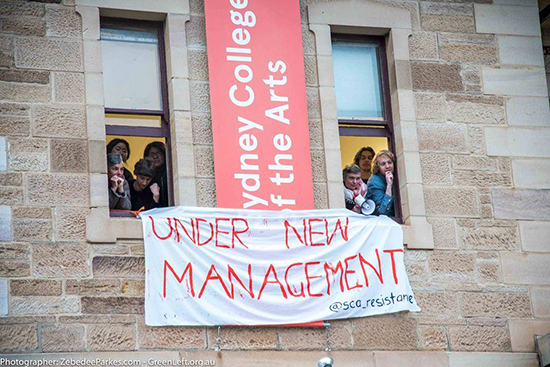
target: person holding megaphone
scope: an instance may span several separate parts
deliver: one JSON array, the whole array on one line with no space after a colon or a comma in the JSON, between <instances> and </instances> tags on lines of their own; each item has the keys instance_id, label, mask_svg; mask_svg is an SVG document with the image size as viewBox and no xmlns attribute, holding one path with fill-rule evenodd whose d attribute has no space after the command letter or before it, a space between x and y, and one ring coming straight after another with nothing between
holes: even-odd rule
<instances>
[{"instance_id":1,"label":"person holding megaphone","mask_svg":"<svg viewBox=\"0 0 550 367\"><path fill-rule=\"evenodd\" d=\"M373 201L366 199L367 190L367 186L361 178L361 168L354 164L346 166L343 170L343 179L345 200L346 208L355 212L366 215L371 215L375 208Z\"/></svg>"}]
</instances>

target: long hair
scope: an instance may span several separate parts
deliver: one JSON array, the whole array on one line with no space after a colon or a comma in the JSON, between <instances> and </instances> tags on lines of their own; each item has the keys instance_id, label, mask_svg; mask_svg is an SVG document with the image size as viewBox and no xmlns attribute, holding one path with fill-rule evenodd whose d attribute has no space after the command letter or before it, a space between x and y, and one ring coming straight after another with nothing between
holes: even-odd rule
<instances>
[{"instance_id":1,"label":"long hair","mask_svg":"<svg viewBox=\"0 0 550 367\"><path fill-rule=\"evenodd\" d=\"M373 148L369 146L367 147L362 147L356 154L353 160L353 164L359 166L359 162L362 154L363 154L364 151L368 151L368 152L372 153L373 157L375 154L375 152Z\"/></svg>"},{"instance_id":2,"label":"long hair","mask_svg":"<svg viewBox=\"0 0 550 367\"><path fill-rule=\"evenodd\" d=\"M121 143L125 144L127 149L128 155L127 159L128 158L129 158L131 153L129 144L126 140L118 138L117 138L115 139L114 139L110 142L109 143L106 148L107 150L107 154L112 153L113 147L120 143Z\"/></svg>"},{"instance_id":3,"label":"long hair","mask_svg":"<svg viewBox=\"0 0 550 367\"><path fill-rule=\"evenodd\" d=\"M155 141L150 143L146 146L146 147L144 151L144 156L145 158L149 156L150 149L154 147L158 149L163 153L165 159L166 161L166 149L164 143L163 143L159 141Z\"/></svg>"},{"instance_id":4,"label":"long hair","mask_svg":"<svg viewBox=\"0 0 550 367\"><path fill-rule=\"evenodd\" d=\"M395 166L395 157L393 153L391 151L387 150L380 150L375 156L372 163L372 168L371 170L372 174L378 174L380 170L380 169L377 163L377 159L382 156L385 156L389 158L393 163Z\"/></svg>"}]
</instances>

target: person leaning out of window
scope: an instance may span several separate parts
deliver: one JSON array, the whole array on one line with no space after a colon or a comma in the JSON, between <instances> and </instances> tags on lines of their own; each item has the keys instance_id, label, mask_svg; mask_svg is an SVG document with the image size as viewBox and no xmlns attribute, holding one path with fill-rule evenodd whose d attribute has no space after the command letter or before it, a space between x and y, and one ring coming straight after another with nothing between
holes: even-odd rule
<instances>
[{"instance_id":1,"label":"person leaning out of window","mask_svg":"<svg viewBox=\"0 0 550 367\"><path fill-rule=\"evenodd\" d=\"M153 161L147 157L139 160L135 165L134 173L136 179L131 180L129 184L130 188L132 209L134 211L140 210L142 207L146 210L154 208L159 205L160 195L160 189L158 183L151 183L155 175L155 169Z\"/></svg>"},{"instance_id":2,"label":"person leaning out of window","mask_svg":"<svg viewBox=\"0 0 550 367\"><path fill-rule=\"evenodd\" d=\"M371 175L372 162L375 155L375 152L373 148L369 146L365 147L362 147L356 154L354 158L353 164L357 165L361 170L361 178L366 185Z\"/></svg>"},{"instance_id":3,"label":"person leaning out of window","mask_svg":"<svg viewBox=\"0 0 550 367\"><path fill-rule=\"evenodd\" d=\"M373 200L376 205L376 208L373 215L385 215L391 217L395 216L393 188L394 174L394 165L395 159L393 153L387 150L381 150L376 155L373 162L372 171L372 176L368 181L367 188L368 186L367 199Z\"/></svg>"},{"instance_id":4,"label":"person leaning out of window","mask_svg":"<svg viewBox=\"0 0 550 367\"><path fill-rule=\"evenodd\" d=\"M117 153L121 155L124 163L126 163L131 153L129 144L125 139L116 138L111 141L107 146L107 154L112 153ZM128 181L134 178L131 173L128 169L124 168L124 178Z\"/></svg>"},{"instance_id":5,"label":"person leaning out of window","mask_svg":"<svg viewBox=\"0 0 550 367\"><path fill-rule=\"evenodd\" d=\"M108 176L109 192L109 208L111 209L130 210L131 206L131 201L129 187L128 183L124 177L124 165L122 156L117 153L107 154Z\"/></svg>"},{"instance_id":6,"label":"person leaning out of window","mask_svg":"<svg viewBox=\"0 0 550 367\"><path fill-rule=\"evenodd\" d=\"M359 166L352 164L346 166L343 170L343 176L344 192L346 208L355 212L361 213L361 208L356 203L356 197L359 196L365 197L367 190L367 185L362 181L361 176L361 169Z\"/></svg>"}]
</instances>

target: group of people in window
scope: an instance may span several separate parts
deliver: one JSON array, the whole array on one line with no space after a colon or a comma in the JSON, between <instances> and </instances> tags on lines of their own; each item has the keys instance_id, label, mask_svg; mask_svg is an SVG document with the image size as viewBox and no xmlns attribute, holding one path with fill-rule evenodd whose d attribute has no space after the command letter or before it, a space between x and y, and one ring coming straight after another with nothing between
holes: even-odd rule
<instances>
[{"instance_id":1,"label":"group of people in window","mask_svg":"<svg viewBox=\"0 0 550 367\"><path fill-rule=\"evenodd\" d=\"M370 147L363 147L356 153L353 163L346 166L343 170L343 178L346 208L356 212L361 213L361 209L355 200L359 195L374 202L376 207L372 215L384 215L392 217L395 216L393 188L395 158L393 153L387 150L382 150L377 153Z\"/></svg>"},{"instance_id":2,"label":"group of people in window","mask_svg":"<svg viewBox=\"0 0 550 367\"><path fill-rule=\"evenodd\" d=\"M157 141L147 144L142 158L135 164L133 174L123 166L131 154L129 143L123 139L114 139L107 146L107 156L109 195L109 209L131 210L136 211L168 206L168 187L166 165L166 153L164 143Z\"/></svg>"}]
</instances>

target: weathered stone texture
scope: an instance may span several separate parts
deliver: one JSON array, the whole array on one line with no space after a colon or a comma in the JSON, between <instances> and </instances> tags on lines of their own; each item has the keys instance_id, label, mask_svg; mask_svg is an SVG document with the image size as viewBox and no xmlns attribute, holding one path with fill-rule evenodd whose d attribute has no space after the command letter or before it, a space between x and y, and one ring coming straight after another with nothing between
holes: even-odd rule
<instances>
[{"instance_id":1,"label":"weathered stone texture","mask_svg":"<svg viewBox=\"0 0 550 367\"><path fill-rule=\"evenodd\" d=\"M315 149L323 149L324 145L323 135L323 131L322 122L319 120L309 120L308 123L310 143L310 148Z\"/></svg>"},{"instance_id":2,"label":"weathered stone texture","mask_svg":"<svg viewBox=\"0 0 550 367\"><path fill-rule=\"evenodd\" d=\"M437 188L424 188L424 194L427 214L432 215L470 216L478 216L479 214L476 189L470 188Z\"/></svg>"},{"instance_id":3,"label":"weathered stone texture","mask_svg":"<svg viewBox=\"0 0 550 367\"><path fill-rule=\"evenodd\" d=\"M46 10L47 36L64 37L78 37L82 35L82 22L80 17L73 8L58 6L48 6Z\"/></svg>"},{"instance_id":4,"label":"weathered stone texture","mask_svg":"<svg viewBox=\"0 0 550 367\"><path fill-rule=\"evenodd\" d=\"M2 103L4 102L0 103L0 114L4 115L19 116L29 116L29 114L30 106L25 104L15 103ZM1 37L0 40L1 42Z\"/></svg>"},{"instance_id":5,"label":"weathered stone texture","mask_svg":"<svg viewBox=\"0 0 550 367\"><path fill-rule=\"evenodd\" d=\"M76 138L87 138L85 112L82 107L70 108L59 107L39 106L33 112L33 133L35 136L46 137Z\"/></svg>"},{"instance_id":6,"label":"weathered stone texture","mask_svg":"<svg viewBox=\"0 0 550 367\"><path fill-rule=\"evenodd\" d=\"M352 348L352 330L353 328L350 320L331 320L330 325L328 329L328 339L333 350L350 349Z\"/></svg>"},{"instance_id":7,"label":"weathered stone texture","mask_svg":"<svg viewBox=\"0 0 550 367\"><path fill-rule=\"evenodd\" d=\"M11 17L17 17L21 16L28 17L42 17L45 13L45 8L44 4L39 3L35 2L11 1L2 1L2 6L0 6L0 16Z\"/></svg>"},{"instance_id":8,"label":"weathered stone texture","mask_svg":"<svg viewBox=\"0 0 550 367\"><path fill-rule=\"evenodd\" d=\"M83 103L85 96L84 74L80 73L54 73L54 83L55 87L54 92L55 102L77 103Z\"/></svg>"},{"instance_id":9,"label":"weathered stone texture","mask_svg":"<svg viewBox=\"0 0 550 367\"><path fill-rule=\"evenodd\" d=\"M0 134L7 136L28 136L30 131L30 122L27 117L5 116L0 116ZM1 97L1 90L0 92L0 99Z\"/></svg>"},{"instance_id":10,"label":"weathered stone texture","mask_svg":"<svg viewBox=\"0 0 550 367\"><path fill-rule=\"evenodd\" d=\"M21 171L46 171L49 165L48 154L48 141L43 139L10 139L8 142L8 152L9 156L8 161L10 170Z\"/></svg>"},{"instance_id":11,"label":"weathered stone texture","mask_svg":"<svg viewBox=\"0 0 550 367\"><path fill-rule=\"evenodd\" d=\"M440 279L459 279L465 281L472 281L475 276L475 255L471 253L459 253L452 251L434 251L429 258L429 267L433 277Z\"/></svg>"},{"instance_id":12,"label":"weathered stone texture","mask_svg":"<svg viewBox=\"0 0 550 367\"><path fill-rule=\"evenodd\" d=\"M10 294L13 296L52 296L61 295L61 282L62 281L29 279L30 280L12 280L10 283Z\"/></svg>"},{"instance_id":13,"label":"weathered stone texture","mask_svg":"<svg viewBox=\"0 0 550 367\"><path fill-rule=\"evenodd\" d=\"M308 113L308 117L312 119L321 119L321 104L320 93L318 88L306 88L306 94Z\"/></svg>"},{"instance_id":14,"label":"weathered stone texture","mask_svg":"<svg viewBox=\"0 0 550 367\"><path fill-rule=\"evenodd\" d=\"M325 159L325 155L324 151L320 150L310 150L311 157L312 175L314 181L327 181L327 176Z\"/></svg>"},{"instance_id":15,"label":"weathered stone texture","mask_svg":"<svg viewBox=\"0 0 550 367\"><path fill-rule=\"evenodd\" d=\"M494 36L490 35L464 35L456 34L440 34L439 41L440 53L441 59L450 62L459 62L483 64L493 64L497 62L497 50Z\"/></svg>"},{"instance_id":16,"label":"weathered stone texture","mask_svg":"<svg viewBox=\"0 0 550 367\"><path fill-rule=\"evenodd\" d=\"M196 144L205 144L210 145L213 143L212 128L212 123L211 116L207 114L199 114L193 113L191 117L193 134L193 142Z\"/></svg>"},{"instance_id":17,"label":"weathered stone texture","mask_svg":"<svg viewBox=\"0 0 550 367\"><path fill-rule=\"evenodd\" d=\"M278 332L280 347L284 350L309 350L313 349L317 350L321 350L325 348L327 344L326 331L322 329L314 328L307 329L297 328L283 328L278 330Z\"/></svg>"},{"instance_id":18,"label":"weathered stone texture","mask_svg":"<svg viewBox=\"0 0 550 367\"><path fill-rule=\"evenodd\" d=\"M527 318L532 317L531 306L529 295L522 293L469 293L461 293L459 296L460 310L462 315L466 317L476 316L499 317L508 317Z\"/></svg>"},{"instance_id":19,"label":"weathered stone texture","mask_svg":"<svg viewBox=\"0 0 550 367\"><path fill-rule=\"evenodd\" d=\"M239 349L275 349L277 346L277 333L275 329L258 327L228 327L222 328L221 337L221 348L230 350ZM217 345L216 339L217 337L217 328L210 328L207 330L208 334L209 349L214 349Z\"/></svg>"},{"instance_id":20,"label":"weathered stone texture","mask_svg":"<svg viewBox=\"0 0 550 367\"><path fill-rule=\"evenodd\" d=\"M35 84L9 83L10 82L0 82L0 99L8 101L31 102L49 102L51 99L51 88L49 85Z\"/></svg>"},{"instance_id":21,"label":"weathered stone texture","mask_svg":"<svg viewBox=\"0 0 550 367\"><path fill-rule=\"evenodd\" d=\"M515 227L511 228L489 227L471 228L464 228L460 227L459 232L461 248L480 250L516 250L519 248L517 230Z\"/></svg>"},{"instance_id":22,"label":"weathered stone texture","mask_svg":"<svg viewBox=\"0 0 550 367\"><path fill-rule=\"evenodd\" d=\"M419 143L419 149L422 151L457 152L468 152L468 147L467 130L466 126L454 124L444 124L422 123L418 123L417 128Z\"/></svg>"},{"instance_id":23,"label":"weathered stone texture","mask_svg":"<svg viewBox=\"0 0 550 367\"><path fill-rule=\"evenodd\" d=\"M42 348L44 352L69 352L84 351L84 327L80 325L63 325L61 326L47 325L41 327L41 332Z\"/></svg>"},{"instance_id":24,"label":"weathered stone texture","mask_svg":"<svg viewBox=\"0 0 550 367\"><path fill-rule=\"evenodd\" d=\"M4 243L0 242L0 259L23 260L28 260L30 252L28 244L20 243Z\"/></svg>"},{"instance_id":25,"label":"weathered stone texture","mask_svg":"<svg viewBox=\"0 0 550 367\"><path fill-rule=\"evenodd\" d=\"M511 175L504 173L472 172L461 171L455 171L453 174L453 183L458 186L466 186L489 187L509 187L512 185L511 180Z\"/></svg>"},{"instance_id":26,"label":"weathered stone texture","mask_svg":"<svg viewBox=\"0 0 550 367\"><path fill-rule=\"evenodd\" d=\"M48 84L50 80L50 73L43 71L17 70L10 69L8 70L0 70L0 80L7 82L32 83L43 84Z\"/></svg>"},{"instance_id":27,"label":"weathered stone texture","mask_svg":"<svg viewBox=\"0 0 550 367\"><path fill-rule=\"evenodd\" d=\"M501 272L500 263L498 260L494 261L478 259L476 264L477 268L478 277L478 281L482 283L500 283L502 279Z\"/></svg>"},{"instance_id":28,"label":"weathered stone texture","mask_svg":"<svg viewBox=\"0 0 550 367\"><path fill-rule=\"evenodd\" d=\"M60 207L56 209L56 218L55 239L59 241L63 240L66 241L85 241L86 225L86 217L90 211L79 208Z\"/></svg>"},{"instance_id":29,"label":"weathered stone texture","mask_svg":"<svg viewBox=\"0 0 550 367\"><path fill-rule=\"evenodd\" d=\"M83 67L82 54L82 42L75 40L68 40L49 38L19 38L15 40L16 62L16 67L21 68L40 69L66 71L82 71Z\"/></svg>"},{"instance_id":30,"label":"weathered stone texture","mask_svg":"<svg viewBox=\"0 0 550 367\"><path fill-rule=\"evenodd\" d=\"M476 154L485 154L486 150L484 130L483 128L477 126L473 126L469 125L468 128L468 134L470 145L470 152Z\"/></svg>"},{"instance_id":31,"label":"weathered stone texture","mask_svg":"<svg viewBox=\"0 0 550 367\"><path fill-rule=\"evenodd\" d=\"M496 351L501 352L506 351L510 351L511 347L507 328L503 327L477 326L450 326L448 329L450 346L452 351Z\"/></svg>"},{"instance_id":32,"label":"weathered stone texture","mask_svg":"<svg viewBox=\"0 0 550 367\"><path fill-rule=\"evenodd\" d=\"M4 260L0 262L0 276L8 278L9 277L26 277L30 275L30 266L29 262Z\"/></svg>"},{"instance_id":33,"label":"weathered stone texture","mask_svg":"<svg viewBox=\"0 0 550 367\"><path fill-rule=\"evenodd\" d=\"M14 217L19 218L26 218L47 219L52 219L51 208L35 207L13 207L13 213Z\"/></svg>"},{"instance_id":34,"label":"weathered stone texture","mask_svg":"<svg viewBox=\"0 0 550 367\"><path fill-rule=\"evenodd\" d=\"M418 90L425 90L437 92L455 92L463 91L462 79L460 75L461 67L458 65L451 65L435 63L419 62L411 62L411 68L413 83L413 89Z\"/></svg>"},{"instance_id":35,"label":"weathered stone texture","mask_svg":"<svg viewBox=\"0 0 550 367\"><path fill-rule=\"evenodd\" d=\"M209 79L208 63L206 49L188 49L188 55L189 77L192 80L208 81Z\"/></svg>"},{"instance_id":36,"label":"weathered stone texture","mask_svg":"<svg viewBox=\"0 0 550 367\"><path fill-rule=\"evenodd\" d=\"M210 113L210 93L209 84L204 82L190 82L191 96L191 108L193 112L206 113Z\"/></svg>"},{"instance_id":37,"label":"weathered stone texture","mask_svg":"<svg viewBox=\"0 0 550 367\"><path fill-rule=\"evenodd\" d=\"M447 116L448 120L452 122L475 124L504 124L505 120L505 112L502 106L487 105L478 103L459 103L449 102L447 110L448 111Z\"/></svg>"},{"instance_id":38,"label":"weathered stone texture","mask_svg":"<svg viewBox=\"0 0 550 367\"><path fill-rule=\"evenodd\" d=\"M22 188L18 187L0 187L0 205L18 205L22 204L23 200L23 193Z\"/></svg>"},{"instance_id":39,"label":"weathered stone texture","mask_svg":"<svg viewBox=\"0 0 550 367\"><path fill-rule=\"evenodd\" d=\"M136 349L136 331L134 326L120 325L92 325L88 327L87 333L88 349L95 351L124 350L132 350Z\"/></svg>"},{"instance_id":40,"label":"weathered stone texture","mask_svg":"<svg viewBox=\"0 0 550 367\"><path fill-rule=\"evenodd\" d=\"M84 297L81 299L82 309L82 313L91 314L143 314L144 310L144 302L143 298L129 297Z\"/></svg>"},{"instance_id":41,"label":"weathered stone texture","mask_svg":"<svg viewBox=\"0 0 550 367\"><path fill-rule=\"evenodd\" d=\"M142 257L131 257L109 256L99 256L93 258L93 272L95 277L116 278L126 277L141 278L145 275L145 259Z\"/></svg>"},{"instance_id":42,"label":"weathered stone texture","mask_svg":"<svg viewBox=\"0 0 550 367\"><path fill-rule=\"evenodd\" d=\"M65 291L67 295L73 295L96 296L118 295L120 291L120 281L117 279L101 279L103 280L96 279L92 279L74 280L70 279L66 281Z\"/></svg>"},{"instance_id":43,"label":"weathered stone texture","mask_svg":"<svg viewBox=\"0 0 550 367\"><path fill-rule=\"evenodd\" d=\"M417 340L416 323L414 319L401 317L385 316L374 316L372 317L355 319L353 322L354 327L353 329L354 349L370 349L393 350L411 350L417 348Z\"/></svg>"},{"instance_id":44,"label":"weathered stone texture","mask_svg":"<svg viewBox=\"0 0 550 367\"><path fill-rule=\"evenodd\" d=\"M318 81L318 75L317 60L315 56L304 56L305 81L307 86L316 86L319 84Z\"/></svg>"},{"instance_id":45,"label":"weathered stone texture","mask_svg":"<svg viewBox=\"0 0 550 367\"><path fill-rule=\"evenodd\" d=\"M427 218L427 221L432 225L434 240L434 247L437 249L458 249L457 240L457 231L455 221L454 219L438 218Z\"/></svg>"},{"instance_id":46,"label":"weathered stone texture","mask_svg":"<svg viewBox=\"0 0 550 367\"><path fill-rule=\"evenodd\" d=\"M474 17L470 16L456 15L452 16L448 15L421 15L422 29L426 31L451 32L462 33L475 33L475 28Z\"/></svg>"},{"instance_id":47,"label":"weathered stone texture","mask_svg":"<svg viewBox=\"0 0 550 367\"><path fill-rule=\"evenodd\" d=\"M18 219L14 221L14 238L18 241L46 241L52 239L52 223L50 220L36 219Z\"/></svg>"},{"instance_id":48,"label":"weathered stone texture","mask_svg":"<svg viewBox=\"0 0 550 367\"><path fill-rule=\"evenodd\" d=\"M21 186L22 184L22 174L20 173L15 173L12 172L8 173L0 173L0 186Z\"/></svg>"},{"instance_id":49,"label":"weathered stone texture","mask_svg":"<svg viewBox=\"0 0 550 367\"><path fill-rule=\"evenodd\" d=\"M438 59L437 41L436 34L428 32L414 32L409 38L409 50L411 59Z\"/></svg>"},{"instance_id":50,"label":"weathered stone texture","mask_svg":"<svg viewBox=\"0 0 550 367\"><path fill-rule=\"evenodd\" d=\"M443 94L435 94L419 93L415 93L416 111L416 116L419 121L444 122L445 120L445 99Z\"/></svg>"},{"instance_id":51,"label":"weathered stone texture","mask_svg":"<svg viewBox=\"0 0 550 367\"><path fill-rule=\"evenodd\" d=\"M422 309L421 314L424 315L448 315L452 316L457 314L458 310L458 304L456 294L451 292L437 292L415 291L414 294L419 307Z\"/></svg>"},{"instance_id":52,"label":"weathered stone texture","mask_svg":"<svg viewBox=\"0 0 550 367\"><path fill-rule=\"evenodd\" d=\"M88 146L86 140L61 140L53 139L51 142L51 166L52 172L77 173L84 173L88 172Z\"/></svg>"},{"instance_id":53,"label":"weathered stone texture","mask_svg":"<svg viewBox=\"0 0 550 367\"><path fill-rule=\"evenodd\" d=\"M32 250L33 264L33 272L35 276L44 277L84 277L89 274L88 259L88 250L86 245L58 244L38 244L33 246Z\"/></svg>"},{"instance_id":54,"label":"weathered stone texture","mask_svg":"<svg viewBox=\"0 0 550 367\"><path fill-rule=\"evenodd\" d=\"M451 184L450 158L446 155L436 154L420 154L420 161L422 169L422 183L426 185L447 185Z\"/></svg>"},{"instance_id":55,"label":"weathered stone texture","mask_svg":"<svg viewBox=\"0 0 550 367\"><path fill-rule=\"evenodd\" d=\"M136 315L72 315L64 316L62 315L58 317L59 323L68 324L136 324Z\"/></svg>"},{"instance_id":56,"label":"weathered stone texture","mask_svg":"<svg viewBox=\"0 0 550 367\"><path fill-rule=\"evenodd\" d=\"M0 328L0 351L5 352L29 352L38 349L38 340L37 325L2 325Z\"/></svg>"},{"instance_id":57,"label":"weathered stone texture","mask_svg":"<svg viewBox=\"0 0 550 367\"><path fill-rule=\"evenodd\" d=\"M426 350L445 350L448 348L448 344L446 332L444 327L438 326L423 326L419 328L420 342L421 349Z\"/></svg>"},{"instance_id":58,"label":"weathered stone texture","mask_svg":"<svg viewBox=\"0 0 550 367\"><path fill-rule=\"evenodd\" d=\"M199 177L214 177L214 160L213 147L201 146L196 146L194 149L195 163L196 175Z\"/></svg>"},{"instance_id":59,"label":"weathered stone texture","mask_svg":"<svg viewBox=\"0 0 550 367\"><path fill-rule=\"evenodd\" d=\"M328 194L327 185L324 183L314 183L313 185L314 201L314 205L315 209L329 209L328 198Z\"/></svg>"},{"instance_id":60,"label":"weathered stone texture","mask_svg":"<svg viewBox=\"0 0 550 367\"><path fill-rule=\"evenodd\" d=\"M0 18L0 31L4 33L27 36L44 36L46 33L46 23L42 19L32 18Z\"/></svg>"},{"instance_id":61,"label":"weathered stone texture","mask_svg":"<svg viewBox=\"0 0 550 367\"><path fill-rule=\"evenodd\" d=\"M197 205L203 207L216 207L215 182L213 179L200 179L196 180L197 190Z\"/></svg>"},{"instance_id":62,"label":"weathered stone texture","mask_svg":"<svg viewBox=\"0 0 550 367\"><path fill-rule=\"evenodd\" d=\"M128 279L121 281L121 293L123 296L138 297L144 297L145 291L145 280L132 280Z\"/></svg>"},{"instance_id":63,"label":"weathered stone texture","mask_svg":"<svg viewBox=\"0 0 550 367\"><path fill-rule=\"evenodd\" d=\"M12 297L10 301L10 313L16 315L39 315L50 314L55 315L69 313L67 314L79 312L80 299L76 297L60 297L38 296L34 296L32 297Z\"/></svg>"},{"instance_id":64,"label":"weathered stone texture","mask_svg":"<svg viewBox=\"0 0 550 367\"><path fill-rule=\"evenodd\" d=\"M156 327L146 326L143 321L140 321L138 325L138 336L140 348L151 349L202 349L206 348L206 333L204 327Z\"/></svg>"},{"instance_id":65,"label":"weathered stone texture","mask_svg":"<svg viewBox=\"0 0 550 367\"><path fill-rule=\"evenodd\" d=\"M475 175L480 171L496 171L498 163L496 159L490 157L482 156L457 155L453 155L452 162L453 169L477 171L470 174Z\"/></svg>"},{"instance_id":66,"label":"weathered stone texture","mask_svg":"<svg viewBox=\"0 0 550 367\"><path fill-rule=\"evenodd\" d=\"M27 189L28 196L26 197L28 204L51 205L55 204L60 205L89 206L89 187L87 175L56 174L52 175L48 174L32 174L27 176Z\"/></svg>"},{"instance_id":67,"label":"weathered stone texture","mask_svg":"<svg viewBox=\"0 0 550 367\"><path fill-rule=\"evenodd\" d=\"M205 46L206 44L205 18L200 16L191 16L190 21L185 23L186 28L186 32L185 32L187 40L187 46Z\"/></svg>"}]
</instances>

